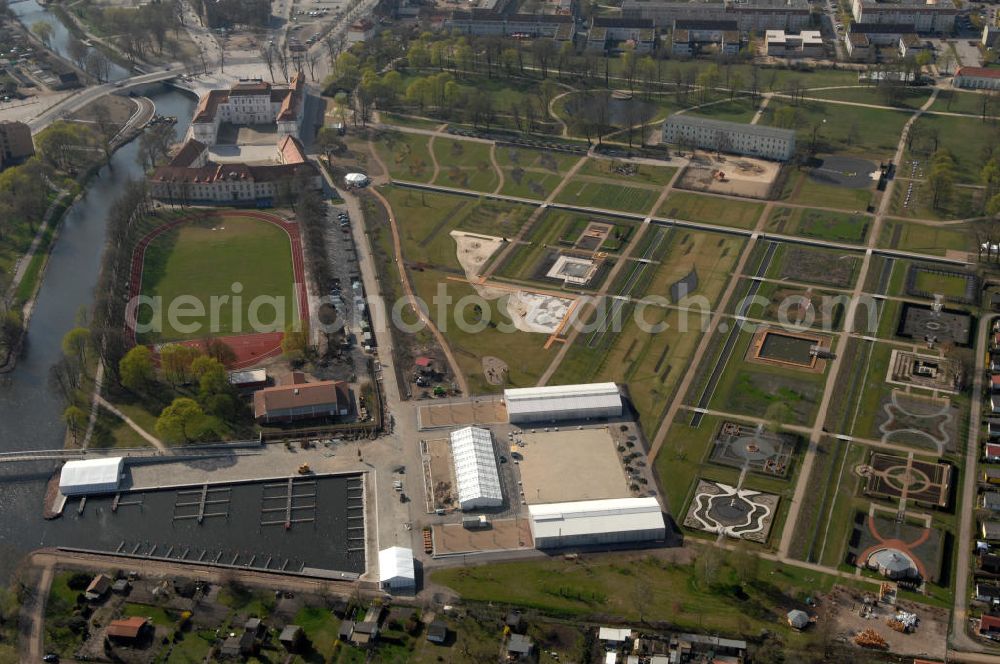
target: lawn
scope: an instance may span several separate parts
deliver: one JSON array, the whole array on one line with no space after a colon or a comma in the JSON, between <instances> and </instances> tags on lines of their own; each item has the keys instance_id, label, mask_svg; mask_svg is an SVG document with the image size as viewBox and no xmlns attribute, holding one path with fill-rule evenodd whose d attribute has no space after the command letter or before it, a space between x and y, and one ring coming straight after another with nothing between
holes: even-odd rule
<instances>
[{"instance_id":1,"label":"lawn","mask_svg":"<svg viewBox=\"0 0 1000 664\"><path fill-rule=\"evenodd\" d=\"M660 263L655 267L648 263L631 262L623 269L609 293L629 295L633 298L655 297L662 302L670 300L670 286L694 271L698 279L697 288L689 294L693 310L689 312L653 304L627 305L619 309L605 299L604 310L590 319L603 321L593 330L580 334L567 354L551 382L561 384L612 381L628 384L632 402L638 411L640 424L648 436L652 436L677 385L689 367L690 358L698 342L707 311L718 300L743 245L742 238L685 230L648 229L646 238L658 231L667 235L650 254L639 246L634 255L647 256Z\"/></svg>"},{"instance_id":2,"label":"lawn","mask_svg":"<svg viewBox=\"0 0 1000 664\"><path fill-rule=\"evenodd\" d=\"M966 252L975 251L975 237L967 224L940 226L895 220L885 220L878 242L879 247L903 250L932 255L946 256L950 252Z\"/></svg>"},{"instance_id":3,"label":"lawn","mask_svg":"<svg viewBox=\"0 0 1000 664\"><path fill-rule=\"evenodd\" d=\"M819 90L805 93L809 97L884 106L893 106L903 108L916 109L921 107L929 99L931 92L931 88L908 87L903 89L893 104L889 103L884 92L875 87L865 86L864 87L832 89L826 90Z\"/></svg>"},{"instance_id":4,"label":"lawn","mask_svg":"<svg viewBox=\"0 0 1000 664\"><path fill-rule=\"evenodd\" d=\"M294 277L289 239L285 231L274 225L232 212L220 219L195 220L171 229L156 237L146 250L142 279L141 295L159 300L161 321L156 320L153 307L143 306L139 312L139 323L153 329L139 334L142 343L155 343L200 338L217 334L235 334L284 330L288 324L298 318L298 306L293 287Z\"/></svg>"},{"instance_id":5,"label":"lawn","mask_svg":"<svg viewBox=\"0 0 1000 664\"><path fill-rule=\"evenodd\" d=\"M506 387L533 387L558 351L558 345L544 350L547 334L507 329L498 329L498 326L510 328L510 319L506 307L506 296L498 300L483 301L472 287L463 281L448 281L450 275L435 269L412 271L410 276L416 293L428 302L431 318L447 340L460 367L469 379L469 386L472 394L497 392ZM498 357L509 366L506 385L491 385L485 380L482 359L487 356ZM438 306L434 298L441 286L445 286L447 295L454 304L464 300L470 304L462 309L462 317L470 325L459 325L457 308L446 305ZM474 302L481 307L482 313L477 315Z\"/></svg>"},{"instance_id":6,"label":"lawn","mask_svg":"<svg viewBox=\"0 0 1000 664\"><path fill-rule=\"evenodd\" d=\"M678 169L673 167L659 166L654 166L644 163L636 163L612 159L591 157L584 164L578 172L579 175L587 175L620 182L623 184L638 183L657 186L665 186L669 184Z\"/></svg>"},{"instance_id":7,"label":"lawn","mask_svg":"<svg viewBox=\"0 0 1000 664\"><path fill-rule=\"evenodd\" d=\"M996 98L987 93L965 92L946 88L942 88L930 110L943 112L973 114L978 116L987 115L997 115L999 110Z\"/></svg>"},{"instance_id":8,"label":"lawn","mask_svg":"<svg viewBox=\"0 0 1000 664\"><path fill-rule=\"evenodd\" d=\"M943 295L948 298L964 298L966 294L966 287L967 283L966 279L958 276L943 274L938 274L920 269L916 274L914 287L918 290L930 293L937 293Z\"/></svg>"},{"instance_id":9,"label":"lawn","mask_svg":"<svg viewBox=\"0 0 1000 664\"><path fill-rule=\"evenodd\" d=\"M515 237L536 208L530 206L458 195L428 192L392 186L381 189L392 207L399 231L403 254L408 264L418 267L429 265L464 275L457 257L457 245L449 231L460 230L507 238Z\"/></svg>"},{"instance_id":10,"label":"lawn","mask_svg":"<svg viewBox=\"0 0 1000 664\"><path fill-rule=\"evenodd\" d=\"M570 205L645 214L650 212L660 193L658 189L653 187L627 186L614 182L606 182L593 177L577 175L567 183L556 198L556 202Z\"/></svg>"},{"instance_id":11,"label":"lawn","mask_svg":"<svg viewBox=\"0 0 1000 664\"><path fill-rule=\"evenodd\" d=\"M467 601L515 605L566 617L635 622L645 617L668 616L675 628L733 635L757 635L763 628L796 640L782 620L789 606L797 603L808 594L830 590L835 578L789 566L760 561L757 571L761 580L745 586L748 596L742 601L735 599L732 572L728 565L723 566L717 579L710 582L690 566L667 562L652 555L618 554L593 554L574 560L551 558L546 560L504 563L483 566L437 570L431 575L432 581L452 588Z\"/></svg>"},{"instance_id":12,"label":"lawn","mask_svg":"<svg viewBox=\"0 0 1000 664\"><path fill-rule=\"evenodd\" d=\"M433 150L441 171L433 182L439 185L485 192L493 192L499 182L498 175L491 162L490 155L491 145L485 142L469 141L438 137L433 142Z\"/></svg>"},{"instance_id":13,"label":"lawn","mask_svg":"<svg viewBox=\"0 0 1000 664\"><path fill-rule=\"evenodd\" d=\"M424 135L408 133L391 130L381 130L375 134L373 143L381 159L389 170L390 178L420 182L428 182L433 174L433 163L428 148L428 137Z\"/></svg>"},{"instance_id":14,"label":"lawn","mask_svg":"<svg viewBox=\"0 0 1000 664\"><path fill-rule=\"evenodd\" d=\"M955 162L955 179L956 183L980 184L979 177L980 170L996 142L998 127L994 121L983 121L977 118L965 118L924 114L914 123L904 160L920 160L924 166L935 151L943 149L950 153ZM897 175L904 177L909 176L909 169L901 168Z\"/></svg>"},{"instance_id":15,"label":"lawn","mask_svg":"<svg viewBox=\"0 0 1000 664\"><path fill-rule=\"evenodd\" d=\"M495 147L497 161L504 173L504 183L500 193L513 196L542 200L546 199L581 156L577 155L552 151L544 151L499 144Z\"/></svg>"},{"instance_id":16,"label":"lawn","mask_svg":"<svg viewBox=\"0 0 1000 664\"><path fill-rule=\"evenodd\" d=\"M789 174L780 197L784 201L798 204L839 209L854 212L865 211L872 200L873 188L857 189L824 184L813 179L807 172L800 170L794 170ZM872 169L877 166L873 162Z\"/></svg>"},{"instance_id":17,"label":"lawn","mask_svg":"<svg viewBox=\"0 0 1000 664\"><path fill-rule=\"evenodd\" d=\"M866 215L801 208L775 207L767 220L765 229L771 232L853 243L863 243L866 238L871 219Z\"/></svg>"},{"instance_id":18,"label":"lawn","mask_svg":"<svg viewBox=\"0 0 1000 664\"><path fill-rule=\"evenodd\" d=\"M657 216L748 229L755 226L764 208L764 204L759 202L742 201L678 191L672 191L657 212Z\"/></svg>"},{"instance_id":19,"label":"lawn","mask_svg":"<svg viewBox=\"0 0 1000 664\"><path fill-rule=\"evenodd\" d=\"M785 115L782 109L791 108L792 122L790 128L797 130L797 140L806 150L811 144L815 130L817 151L821 153L834 152L850 152L883 158L889 158L895 151L904 125L911 115L908 111L884 110L808 101L795 105L788 101L774 99L767 107L761 119L761 124L772 126L776 124L776 118Z\"/></svg>"},{"instance_id":20,"label":"lawn","mask_svg":"<svg viewBox=\"0 0 1000 664\"><path fill-rule=\"evenodd\" d=\"M748 96L731 100L728 99L689 109L686 114L726 121L741 123L748 123L752 121L759 105L754 103Z\"/></svg>"},{"instance_id":21,"label":"lawn","mask_svg":"<svg viewBox=\"0 0 1000 664\"><path fill-rule=\"evenodd\" d=\"M919 219L941 220L964 219L984 215L982 196L983 190L970 186L955 186L950 196L934 207L932 191L924 179L910 180L900 178L895 184L890 205L890 213L895 216ZM906 169L904 177L909 174L909 169ZM909 193L909 201L906 200Z\"/></svg>"}]
</instances>

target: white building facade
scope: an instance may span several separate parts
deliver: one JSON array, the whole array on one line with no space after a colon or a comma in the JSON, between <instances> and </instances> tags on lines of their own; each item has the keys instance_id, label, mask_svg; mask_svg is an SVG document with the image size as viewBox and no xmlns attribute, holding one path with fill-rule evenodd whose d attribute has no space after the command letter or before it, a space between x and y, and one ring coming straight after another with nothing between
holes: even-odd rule
<instances>
[{"instance_id":1,"label":"white building facade","mask_svg":"<svg viewBox=\"0 0 1000 664\"><path fill-rule=\"evenodd\" d=\"M534 505L529 506L530 525L536 548L543 549L588 546L610 545L664 540L666 531L662 511L655 497L623 498Z\"/></svg>"},{"instance_id":2,"label":"white building facade","mask_svg":"<svg viewBox=\"0 0 1000 664\"><path fill-rule=\"evenodd\" d=\"M623 410L623 403L620 391L615 383L596 383L588 384L509 389L505 390L504 395L510 422L515 423L539 423L572 420L604 419L622 416Z\"/></svg>"},{"instance_id":3,"label":"white building facade","mask_svg":"<svg viewBox=\"0 0 1000 664\"><path fill-rule=\"evenodd\" d=\"M68 461L63 467L60 475L59 490L65 496L78 496L114 493L119 488L124 466L124 457L110 457L106 458Z\"/></svg>"},{"instance_id":4,"label":"white building facade","mask_svg":"<svg viewBox=\"0 0 1000 664\"><path fill-rule=\"evenodd\" d=\"M700 148L782 161L790 160L795 152L795 131L759 125L744 124L722 121L685 114L673 114L664 122L663 139L665 143L693 148Z\"/></svg>"}]
</instances>

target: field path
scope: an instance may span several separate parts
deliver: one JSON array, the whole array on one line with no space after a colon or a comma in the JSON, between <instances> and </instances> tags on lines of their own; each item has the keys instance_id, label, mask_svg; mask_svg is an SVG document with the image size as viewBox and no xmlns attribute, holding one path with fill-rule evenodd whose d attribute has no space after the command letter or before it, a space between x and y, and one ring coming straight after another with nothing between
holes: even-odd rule
<instances>
[{"instance_id":1,"label":"field path","mask_svg":"<svg viewBox=\"0 0 1000 664\"><path fill-rule=\"evenodd\" d=\"M556 198L566 185L576 174L588 160L588 156L584 155L573 165L560 182L541 205L537 207L515 237L510 239L501 250L496 259L491 262L482 275L482 280L486 281L491 277L497 267L502 265L514 248L522 243L523 238L530 230L548 207Z\"/></svg>"},{"instance_id":2,"label":"field path","mask_svg":"<svg viewBox=\"0 0 1000 664\"><path fill-rule=\"evenodd\" d=\"M427 313L419 306L407 273L401 247L401 242L397 224L392 206L376 187L371 187L370 191L385 207L392 235L394 256L405 295L411 307L423 323L435 338L445 355L459 389L463 395L468 395L469 391L466 377L455 357L446 339Z\"/></svg>"},{"instance_id":3,"label":"field path","mask_svg":"<svg viewBox=\"0 0 1000 664\"><path fill-rule=\"evenodd\" d=\"M95 393L94 402L107 410L119 418L154 447L163 452L169 451L162 441L151 434L141 427L128 416L98 393Z\"/></svg>"},{"instance_id":4,"label":"field path","mask_svg":"<svg viewBox=\"0 0 1000 664\"><path fill-rule=\"evenodd\" d=\"M448 127L447 123L438 126L436 130L432 133L430 135L427 142L427 147L432 164L433 170L430 182L435 182L440 174L440 165L436 157L434 150L434 144L437 137ZM388 177L388 171L384 169L386 173Z\"/></svg>"},{"instance_id":5,"label":"field path","mask_svg":"<svg viewBox=\"0 0 1000 664\"><path fill-rule=\"evenodd\" d=\"M498 193L503 189L505 182L505 175L503 170L499 165L496 154L496 143L494 142L490 147L490 159L493 167L497 173L498 177L498 183L493 192L494 194Z\"/></svg>"},{"instance_id":6,"label":"field path","mask_svg":"<svg viewBox=\"0 0 1000 664\"><path fill-rule=\"evenodd\" d=\"M664 202L672 190L675 183L685 170L681 168L676 171L668 184L663 189L639 228L608 275L594 299L599 301L606 297L609 290L615 282L619 274L629 260L629 258L649 228L652 217ZM560 349L538 381L538 386L545 386L556 372L579 335L580 331L580 325L569 325L571 331L564 339ZM577 311L573 311L573 317L575 321L585 321L585 315L594 305L588 301Z\"/></svg>"},{"instance_id":7,"label":"field path","mask_svg":"<svg viewBox=\"0 0 1000 664\"><path fill-rule=\"evenodd\" d=\"M831 399L835 394L836 382L843 364L844 353L837 353L831 361L823 395L817 410L807 450L803 458L794 493L783 527L778 553L783 559L788 557L801 506L809 486L809 480L820 440L824 434L824 428ZM880 233L882 224L891 202L895 181L889 180L879 204L860 269L856 278L855 286L844 319L843 330L848 331L854 330L857 310ZM910 131L915 121L936 101L939 92L936 88L922 107L914 112L903 127L893 163L901 163ZM965 598L956 593L956 609Z\"/></svg>"}]
</instances>

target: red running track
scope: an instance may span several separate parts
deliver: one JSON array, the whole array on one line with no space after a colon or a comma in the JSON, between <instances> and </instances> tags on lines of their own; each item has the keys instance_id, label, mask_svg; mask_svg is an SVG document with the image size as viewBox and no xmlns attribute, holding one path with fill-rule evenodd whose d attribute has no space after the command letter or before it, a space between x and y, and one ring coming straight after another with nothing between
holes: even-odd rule
<instances>
[{"instance_id":1,"label":"red running track","mask_svg":"<svg viewBox=\"0 0 1000 664\"><path fill-rule=\"evenodd\" d=\"M285 231L290 241L294 280L297 291L299 315L305 321L309 321L309 306L305 280L305 273L301 237L297 223L289 222L273 214L252 210L206 210L159 226L138 241L132 256L130 275L130 301L140 296L145 254L150 243L160 235L182 224L200 220L238 215L255 219L276 225ZM281 344L284 332L270 332L214 337L230 346L236 354L236 360L228 366L232 369L245 369L262 361L282 354ZM190 346L203 347L207 339L178 342ZM126 331L135 343L135 330L130 321L125 321Z\"/></svg>"}]
</instances>

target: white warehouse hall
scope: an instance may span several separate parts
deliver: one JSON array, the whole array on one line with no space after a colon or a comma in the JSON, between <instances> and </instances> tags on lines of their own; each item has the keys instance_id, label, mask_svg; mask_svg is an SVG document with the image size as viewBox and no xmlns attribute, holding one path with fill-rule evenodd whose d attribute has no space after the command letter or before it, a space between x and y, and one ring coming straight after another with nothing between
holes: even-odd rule
<instances>
[{"instance_id":1,"label":"white warehouse hall","mask_svg":"<svg viewBox=\"0 0 1000 664\"><path fill-rule=\"evenodd\" d=\"M457 487L459 505L464 512L479 508L498 507L504 504L491 433L488 429L471 426L452 432L450 436L452 457Z\"/></svg>"},{"instance_id":2,"label":"white warehouse hall","mask_svg":"<svg viewBox=\"0 0 1000 664\"><path fill-rule=\"evenodd\" d=\"M621 417L623 410L623 401L617 385L613 382L510 389L506 389L504 393L509 418L511 423L549 422L553 421Z\"/></svg>"}]
</instances>

